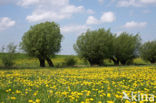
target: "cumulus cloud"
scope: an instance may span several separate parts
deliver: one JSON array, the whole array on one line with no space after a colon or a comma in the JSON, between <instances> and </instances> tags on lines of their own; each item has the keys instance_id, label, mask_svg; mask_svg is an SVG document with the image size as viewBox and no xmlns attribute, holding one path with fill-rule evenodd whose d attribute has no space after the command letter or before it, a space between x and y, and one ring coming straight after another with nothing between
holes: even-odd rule
<instances>
[{"instance_id":1,"label":"cumulus cloud","mask_svg":"<svg viewBox=\"0 0 156 103\"><path fill-rule=\"evenodd\" d=\"M58 20L56 21L64 19L69 18L75 13L80 13L84 11L84 7L83 6L79 6L71 5L69 2L69 0L21 0L23 1L19 1L17 4L21 6L26 7L33 6L35 8L31 15L29 15L25 18L30 22L35 22L45 20Z\"/></svg>"},{"instance_id":2,"label":"cumulus cloud","mask_svg":"<svg viewBox=\"0 0 156 103\"><path fill-rule=\"evenodd\" d=\"M61 27L61 32L64 34L71 33L75 33L80 34L84 32L89 28L91 28L89 26L85 25L68 25Z\"/></svg>"},{"instance_id":3,"label":"cumulus cloud","mask_svg":"<svg viewBox=\"0 0 156 103\"><path fill-rule=\"evenodd\" d=\"M15 25L16 22L15 21L10 19L11 18L5 17L1 18L0 19L0 31L4 30Z\"/></svg>"},{"instance_id":4,"label":"cumulus cloud","mask_svg":"<svg viewBox=\"0 0 156 103\"><path fill-rule=\"evenodd\" d=\"M108 23L114 22L116 19L116 17L114 13L110 11L106 12L104 12L99 20L97 19L93 16L89 16L86 21L86 24L90 25L95 24Z\"/></svg>"},{"instance_id":5,"label":"cumulus cloud","mask_svg":"<svg viewBox=\"0 0 156 103\"><path fill-rule=\"evenodd\" d=\"M146 27L147 23L145 22L141 22L129 21L131 22L127 22L123 27L129 29L137 28L141 28Z\"/></svg>"},{"instance_id":6,"label":"cumulus cloud","mask_svg":"<svg viewBox=\"0 0 156 103\"><path fill-rule=\"evenodd\" d=\"M41 1L37 0L22 0L17 3L17 4L21 6L25 6L24 7L28 6L39 3Z\"/></svg>"},{"instance_id":7,"label":"cumulus cloud","mask_svg":"<svg viewBox=\"0 0 156 103\"><path fill-rule=\"evenodd\" d=\"M118 6L123 7L135 6L136 7L141 6L141 4L137 3L136 4L136 0L122 0L118 2Z\"/></svg>"},{"instance_id":8,"label":"cumulus cloud","mask_svg":"<svg viewBox=\"0 0 156 103\"><path fill-rule=\"evenodd\" d=\"M141 7L145 5L152 4L156 4L156 0L119 0L117 5L120 7L129 7L130 6Z\"/></svg>"},{"instance_id":9,"label":"cumulus cloud","mask_svg":"<svg viewBox=\"0 0 156 103\"><path fill-rule=\"evenodd\" d=\"M86 24L90 24L88 25L93 24L98 24L99 22L95 17L91 16L89 16L86 22Z\"/></svg>"},{"instance_id":10,"label":"cumulus cloud","mask_svg":"<svg viewBox=\"0 0 156 103\"><path fill-rule=\"evenodd\" d=\"M115 21L116 17L115 17L114 13L109 11L110 12L104 12L102 16L101 17L101 22L111 22Z\"/></svg>"}]
</instances>

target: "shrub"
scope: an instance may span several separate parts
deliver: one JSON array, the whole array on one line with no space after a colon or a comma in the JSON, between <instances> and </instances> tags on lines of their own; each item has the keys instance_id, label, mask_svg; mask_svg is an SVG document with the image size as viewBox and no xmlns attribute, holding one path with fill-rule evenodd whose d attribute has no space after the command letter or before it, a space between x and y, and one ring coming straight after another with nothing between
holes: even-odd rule
<instances>
[{"instance_id":1,"label":"shrub","mask_svg":"<svg viewBox=\"0 0 156 103\"><path fill-rule=\"evenodd\" d=\"M59 63L55 64L55 67L57 68L61 68L65 67L65 64L63 63Z\"/></svg>"},{"instance_id":2,"label":"shrub","mask_svg":"<svg viewBox=\"0 0 156 103\"><path fill-rule=\"evenodd\" d=\"M8 68L9 67L11 67L16 63L14 62L15 58L15 54L16 46L14 44L10 43L7 47L7 53L4 53L2 56L2 62L4 66Z\"/></svg>"},{"instance_id":3,"label":"shrub","mask_svg":"<svg viewBox=\"0 0 156 103\"><path fill-rule=\"evenodd\" d=\"M74 66L75 65L77 61L76 60L73 56L68 56L70 57L65 58L64 63L66 66Z\"/></svg>"}]
</instances>

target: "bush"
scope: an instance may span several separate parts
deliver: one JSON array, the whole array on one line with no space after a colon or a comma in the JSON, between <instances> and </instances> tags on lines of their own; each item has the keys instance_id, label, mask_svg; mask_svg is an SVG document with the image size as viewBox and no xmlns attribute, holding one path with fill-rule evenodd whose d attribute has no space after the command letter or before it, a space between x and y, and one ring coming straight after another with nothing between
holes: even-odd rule
<instances>
[{"instance_id":1,"label":"bush","mask_svg":"<svg viewBox=\"0 0 156 103\"><path fill-rule=\"evenodd\" d=\"M4 53L2 56L2 62L4 66L8 68L9 67L11 67L16 63L14 62L15 58L15 54L16 46L14 44L10 43L7 47L7 53Z\"/></svg>"},{"instance_id":2,"label":"bush","mask_svg":"<svg viewBox=\"0 0 156 103\"><path fill-rule=\"evenodd\" d=\"M64 64L67 66L74 66L76 63L77 62L75 58L71 56L66 58L65 57Z\"/></svg>"},{"instance_id":3,"label":"bush","mask_svg":"<svg viewBox=\"0 0 156 103\"><path fill-rule=\"evenodd\" d=\"M14 57L10 56L10 54L3 54L6 56L2 56L2 62L5 67L12 67L14 64L13 58Z\"/></svg>"},{"instance_id":4,"label":"bush","mask_svg":"<svg viewBox=\"0 0 156 103\"><path fill-rule=\"evenodd\" d=\"M61 68L65 67L65 64L63 63L59 63L55 64L55 67L57 68Z\"/></svg>"}]
</instances>

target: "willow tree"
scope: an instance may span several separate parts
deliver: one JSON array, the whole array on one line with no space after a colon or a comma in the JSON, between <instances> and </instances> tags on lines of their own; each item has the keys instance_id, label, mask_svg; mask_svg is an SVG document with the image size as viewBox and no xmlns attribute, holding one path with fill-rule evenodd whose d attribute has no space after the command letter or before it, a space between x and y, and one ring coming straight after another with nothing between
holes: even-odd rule
<instances>
[{"instance_id":1,"label":"willow tree","mask_svg":"<svg viewBox=\"0 0 156 103\"><path fill-rule=\"evenodd\" d=\"M133 59L137 57L139 53L139 49L141 44L141 39L139 35L137 34L135 35L124 32L122 33L113 40L116 40L112 43L114 43L113 48L114 54L111 58L117 66L120 63L124 65L132 62Z\"/></svg>"},{"instance_id":2,"label":"willow tree","mask_svg":"<svg viewBox=\"0 0 156 103\"><path fill-rule=\"evenodd\" d=\"M140 51L141 56L144 60L149 61L152 63L156 63L156 40L154 41L149 41L145 43L141 46Z\"/></svg>"},{"instance_id":3,"label":"willow tree","mask_svg":"<svg viewBox=\"0 0 156 103\"><path fill-rule=\"evenodd\" d=\"M100 29L92 31L89 30L85 33L84 33L78 37L76 44L74 45L74 49L80 57L85 58L83 59L89 60L87 61L91 64L89 65L103 65L103 60L106 58L110 58L113 54L113 47L112 49L114 37L110 30L106 30L103 28Z\"/></svg>"},{"instance_id":4,"label":"willow tree","mask_svg":"<svg viewBox=\"0 0 156 103\"><path fill-rule=\"evenodd\" d=\"M30 29L26 32L22 38L21 47L28 55L34 57L38 58L40 63L40 67L45 67L45 61L46 59L49 65L49 66L53 67L54 65L50 58L52 56L53 56L60 51L61 45L62 36L60 32L60 28L59 25L54 22L46 22L44 23L37 24L35 25L30 27Z\"/></svg>"}]
</instances>

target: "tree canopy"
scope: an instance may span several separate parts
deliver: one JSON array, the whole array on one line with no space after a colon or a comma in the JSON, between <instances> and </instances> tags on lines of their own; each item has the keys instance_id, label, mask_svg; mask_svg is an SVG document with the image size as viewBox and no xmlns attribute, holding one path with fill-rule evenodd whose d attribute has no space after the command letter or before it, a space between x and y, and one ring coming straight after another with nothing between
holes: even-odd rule
<instances>
[{"instance_id":1,"label":"tree canopy","mask_svg":"<svg viewBox=\"0 0 156 103\"><path fill-rule=\"evenodd\" d=\"M50 61L50 56L52 56L59 52L61 47L62 34L60 33L60 29L59 25L54 22L47 22L43 23L37 24L33 26L31 26L31 27L24 35L22 38L21 46L23 50L31 56L36 57L38 58L40 62L40 66L43 67L45 66L45 61L46 59L49 65L50 66L54 66L51 60Z\"/></svg>"},{"instance_id":2,"label":"tree canopy","mask_svg":"<svg viewBox=\"0 0 156 103\"><path fill-rule=\"evenodd\" d=\"M156 63L156 40L154 41L149 41L145 43L141 46L140 52L141 56L144 60L149 61L152 63Z\"/></svg>"},{"instance_id":3,"label":"tree canopy","mask_svg":"<svg viewBox=\"0 0 156 103\"><path fill-rule=\"evenodd\" d=\"M87 32L82 34L82 35L78 37L76 44L74 46L75 51L77 52L80 57L84 58L89 61L90 64L93 65L101 65L103 64L103 60L104 58L108 58L112 55L113 51L112 50L113 42L113 38L114 38L111 32L109 31L111 30L106 30L102 28L103 29L100 29L92 31L88 30Z\"/></svg>"},{"instance_id":4,"label":"tree canopy","mask_svg":"<svg viewBox=\"0 0 156 103\"><path fill-rule=\"evenodd\" d=\"M123 64L124 65L130 63L139 53L139 49L141 42L140 36L138 34L134 35L124 32L119 35L120 36L113 35L110 30L106 30L102 28L103 29L100 29L92 31L89 30L85 33L78 37L76 44L75 43L74 48L77 53L80 57L84 58L89 61L90 64L93 65L97 64L98 65L102 65L104 59L109 59L113 60L114 64L119 65L119 63Z\"/></svg>"},{"instance_id":5,"label":"tree canopy","mask_svg":"<svg viewBox=\"0 0 156 103\"><path fill-rule=\"evenodd\" d=\"M112 48L114 52L113 56L111 58L114 62L115 64L119 65L119 63L123 64L124 66L127 62L128 63L132 62L133 59L138 56L139 52L139 48L141 44L141 40L139 35L137 34L135 35L124 32L122 33L114 39L114 43Z\"/></svg>"}]
</instances>

